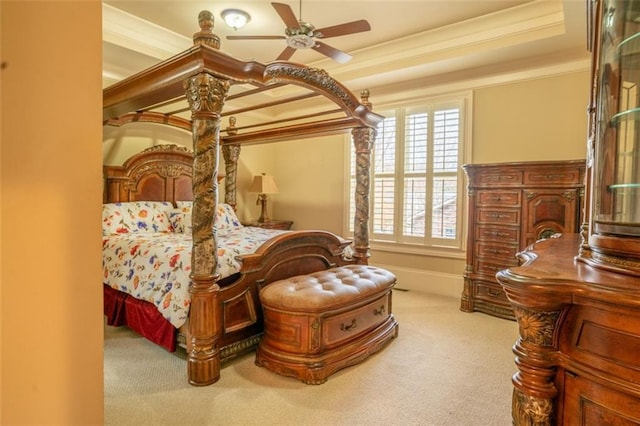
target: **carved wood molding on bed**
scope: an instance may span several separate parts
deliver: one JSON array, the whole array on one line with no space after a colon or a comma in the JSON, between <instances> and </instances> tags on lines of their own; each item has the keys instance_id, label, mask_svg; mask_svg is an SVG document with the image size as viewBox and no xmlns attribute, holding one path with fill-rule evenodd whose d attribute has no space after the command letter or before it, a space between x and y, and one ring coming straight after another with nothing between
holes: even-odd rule
<instances>
[{"instance_id":1,"label":"carved wood molding on bed","mask_svg":"<svg viewBox=\"0 0 640 426\"><path fill-rule=\"evenodd\" d=\"M148 201L170 201L175 205L176 201L193 199L191 181L192 177L193 153L185 147L174 145L157 145L149 148L131 157L121 166L104 166L103 171L105 180L103 202L108 203L135 201L139 200Z\"/></svg>"}]
</instances>

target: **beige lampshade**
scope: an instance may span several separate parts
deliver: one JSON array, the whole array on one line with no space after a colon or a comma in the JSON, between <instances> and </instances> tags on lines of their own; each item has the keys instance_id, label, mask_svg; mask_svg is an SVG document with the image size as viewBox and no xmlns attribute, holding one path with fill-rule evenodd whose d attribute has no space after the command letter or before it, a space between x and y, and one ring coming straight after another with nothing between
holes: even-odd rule
<instances>
[{"instance_id":1,"label":"beige lampshade","mask_svg":"<svg viewBox=\"0 0 640 426\"><path fill-rule=\"evenodd\" d=\"M273 176L262 174L263 175L254 176L252 183L248 191L253 193L268 194L278 193L279 191L275 183Z\"/></svg>"}]
</instances>

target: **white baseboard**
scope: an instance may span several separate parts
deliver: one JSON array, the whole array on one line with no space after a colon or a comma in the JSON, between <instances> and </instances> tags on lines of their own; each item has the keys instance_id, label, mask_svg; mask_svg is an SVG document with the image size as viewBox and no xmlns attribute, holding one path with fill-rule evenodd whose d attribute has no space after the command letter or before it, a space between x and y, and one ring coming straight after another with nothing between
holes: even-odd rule
<instances>
[{"instance_id":1,"label":"white baseboard","mask_svg":"<svg viewBox=\"0 0 640 426\"><path fill-rule=\"evenodd\" d=\"M396 289L403 290L417 291L425 293L429 293L458 298L461 296L464 281L462 274L458 275L425 270L412 269L380 264L371 265L385 269L395 274L397 279Z\"/></svg>"}]
</instances>

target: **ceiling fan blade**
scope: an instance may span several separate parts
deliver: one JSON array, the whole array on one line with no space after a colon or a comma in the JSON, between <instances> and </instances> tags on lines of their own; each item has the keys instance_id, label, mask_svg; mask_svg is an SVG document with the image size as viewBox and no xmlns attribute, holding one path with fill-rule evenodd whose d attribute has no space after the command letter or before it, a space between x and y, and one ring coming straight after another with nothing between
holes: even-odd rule
<instances>
[{"instance_id":1,"label":"ceiling fan blade","mask_svg":"<svg viewBox=\"0 0 640 426\"><path fill-rule=\"evenodd\" d=\"M323 38L335 37L350 34L367 31L371 30L370 24L365 20L360 20L351 22L333 26L317 29L313 33L320 33L315 35L316 37Z\"/></svg>"},{"instance_id":2,"label":"ceiling fan blade","mask_svg":"<svg viewBox=\"0 0 640 426\"><path fill-rule=\"evenodd\" d=\"M282 39L286 39L286 37L284 36L270 36L264 35L266 36L257 35L253 36L249 35L245 36L237 36L231 35L225 37L229 40L269 40Z\"/></svg>"},{"instance_id":3,"label":"ceiling fan blade","mask_svg":"<svg viewBox=\"0 0 640 426\"><path fill-rule=\"evenodd\" d=\"M316 41L316 44L311 48L327 56L340 63L345 63L352 59L352 56L328 45L319 41Z\"/></svg>"},{"instance_id":4,"label":"ceiling fan blade","mask_svg":"<svg viewBox=\"0 0 640 426\"><path fill-rule=\"evenodd\" d=\"M278 14L284 22L288 28L297 28L300 26L299 22L290 6L287 4L281 3L277 3L271 2L272 5Z\"/></svg>"},{"instance_id":5,"label":"ceiling fan blade","mask_svg":"<svg viewBox=\"0 0 640 426\"><path fill-rule=\"evenodd\" d=\"M277 60L282 60L286 61L290 59L295 52L296 50L297 49L287 46L276 59Z\"/></svg>"}]
</instances>

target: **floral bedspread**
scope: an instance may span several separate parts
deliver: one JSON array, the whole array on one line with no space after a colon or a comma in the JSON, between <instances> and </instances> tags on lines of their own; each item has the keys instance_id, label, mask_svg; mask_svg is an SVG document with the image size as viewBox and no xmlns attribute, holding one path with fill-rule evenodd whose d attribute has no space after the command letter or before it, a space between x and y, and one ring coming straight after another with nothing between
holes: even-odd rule
<instances>
[{"instance_id":1,"label":"floral bedspread","mask_svg":"<svg viewBox=\"0 0 640 426\"><path fill-rule=\"evenodd\" d=\"M140 233L114 234L103 236L103 283L113 288L154 304L163 316L177 328L183 325L187 318L190 305L189 288L190 284L192 237L191 233L167 233ZM252 253L262 244L272 237L287 231L283 231L250 227L238 227L222 234L218 232L218 260L217 271L222 279L241 270L235 256Z\"/></svg>"}]
</instances>

